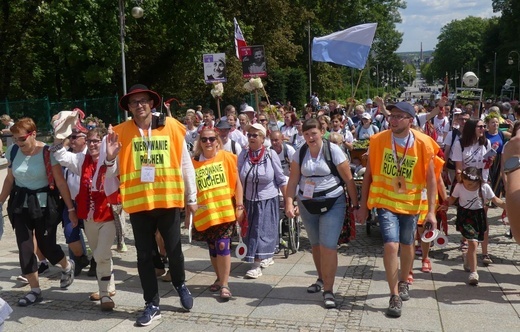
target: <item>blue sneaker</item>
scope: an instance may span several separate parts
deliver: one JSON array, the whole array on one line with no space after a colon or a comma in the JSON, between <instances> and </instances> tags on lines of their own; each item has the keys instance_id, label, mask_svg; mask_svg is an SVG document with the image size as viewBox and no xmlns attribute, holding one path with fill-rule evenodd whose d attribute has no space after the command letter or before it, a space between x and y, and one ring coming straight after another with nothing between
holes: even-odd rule
<instances>
[{"instance_id":1,"label":"blue sneaker","mask_svg":"<svg viewBox=\"0 0 520 332\"><path fill-rule=\"evenodd\" d=\"M136 325L141 326L147 326L151 324L154 319L162 318L161 317L161 315L160 310L158 306L154 306L152 303L148 303L150 304L147 304L141 316L137 318L136 323Z\"/></svg>"},{"instance_id":2,"label":"blue sneaker","mask_svg":"<svg viewBox=\"0 0 520 332\"><path fill-rule=\"evenodd\" d=\"M181 305L185 310L189 311L193 306L193 298L189 290L184 283L182 285L178 286L175 287L179 295L180 299Z\"/></svg>"}]
</instances>

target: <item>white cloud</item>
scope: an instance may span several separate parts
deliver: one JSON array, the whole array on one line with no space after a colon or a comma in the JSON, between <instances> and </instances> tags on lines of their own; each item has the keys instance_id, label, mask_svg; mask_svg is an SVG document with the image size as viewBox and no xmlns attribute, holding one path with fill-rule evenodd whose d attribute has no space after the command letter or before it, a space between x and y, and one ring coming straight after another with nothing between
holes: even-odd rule
<instances>
[{"instance_id":1,"label":"white cloud","mask_svg":"<svg viewBox=\"0 0 520 332\"><path fill-rule=\"evenodd\" d=\"M403 37L403 41L398 51L402 52L419 51L421 42L423 43L423 50L433 50L437 43L437 38L442 27L454 20L459 20L471 16L489 18L498 14L492 12L492 0L408 0L406 9L399 11L402 18L402 23L397 25L397 30L404 33Z\"/></svg>"}]
</instances>

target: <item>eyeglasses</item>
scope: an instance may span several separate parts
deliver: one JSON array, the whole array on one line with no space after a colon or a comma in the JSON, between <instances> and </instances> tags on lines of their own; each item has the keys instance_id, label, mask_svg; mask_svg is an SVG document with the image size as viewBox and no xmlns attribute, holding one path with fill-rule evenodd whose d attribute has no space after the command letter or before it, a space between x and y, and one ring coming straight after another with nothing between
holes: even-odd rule
<instances>
[{"instance_id":1,"label":"eyeglasses","mask_svg":"<svg viewBox=\"0 0 520 332\"><path fill-rule=\"evenodd\" d=\"M395 115L391 114L388 116L389 120L395 120L400 121L404 119L408 119L412 117L400 115Z\"/></svg>"},{"instance_id":2,"label":"eyeglasses","mask_svg":"<svg viewBox=\"0 0 520 332\"><path fill-rule=\"evenodd\" d=\"M212 143L216 141L216 137L202 137L200 138L201 142L205 143L209 141L210 142Z\"/></svg>"},{"instance_id":3,"label":"eyeglasses","mask_svg":"<svg viewBox=\"0 0 520 332\"><path fill-rule=\"evenodd\" d=\"M14 138L12 139L17 142L24 142L31 136L33 132L32 131L27 134L22 136L21 136L17 138L12 137Z\"/></svg>"},{"instance_id":4,"label":"eyeglasses","mask_svg":"<svg viewBox=\"0 0 520 332\"><path fill-rule=\"evenodd\" d=\"M267 122L267 119L260 119L257 121L262 122Z\"/></svg>"},{"instance_id":5,"label":"eyeglasses","mask_svg":"<svg viewBox=\"0 0 520 332\"><path fill-rule=\"evenodd\" d=\"M100 141L102 140L96 139L88 139L90 140L86 140L87 144L96 144L96 145L102 142Z\"/></svg>"},{"instance_id":6,"label":"eyeglasses","mask_svg":"<svg viewBox=\"0 0 520 332\"><path fill-rule=\"evenodd\" d=\"M71 140L75 140L79 138L83 138L87 136L81 135L72 135L70 136Z\"/></svg>"},{"instance_id":7,"label":"eyeglasses","mask_svg":"<svg viewBox=\"0 0 520 332\"><path fill-rule=\"evenodd\" d=\"M249 138L257 138L259 135L255 133L254 134L248 133L247 136Z\"/></svg>"},{"instance_id":8,"label":"eyeglasses","mask_svg":"<svg viewBox=\"0 0 520 332\"><path fill-rule=\"evenodd\" d=\"M486 129L486 125L477 125L476 127L480 129Z\"/></svg>"},{"instance_id":9,"label":"eyeglasses","mask_svg":"<svg viewBox=\"0 0 520 332\"><path fill-rule=\"evenodd\" d=\"M92 125L86 125L86 127L88 130L92 130L92 129L96 128L96 125L94 124ZM135 106L137 106L136 104Z\"/></svg>"},{"instance_id":10,"label":"eyeglasses","mask_svg":"<svg viewBox=\"0 0 520 332\"><path fill-rule=\"evenodd\" d=\"M133 106L131 107L136 107L140 105L143 105L149 102L151 100L149 99L141 99L139 100L129 101L128 105Z\"/></svg>"}]
</instances>

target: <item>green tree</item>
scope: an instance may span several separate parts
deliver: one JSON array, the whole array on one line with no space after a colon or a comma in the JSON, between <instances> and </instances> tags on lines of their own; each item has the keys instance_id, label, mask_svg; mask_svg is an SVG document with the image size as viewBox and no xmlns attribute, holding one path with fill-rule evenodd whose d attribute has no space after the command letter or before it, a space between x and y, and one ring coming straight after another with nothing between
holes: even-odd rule
<instances>
[{"instance_id":1,"label":"green tree","mask_svg":"<svg viewBox=\"0 0 520 332\"><path fill-rule=\"evenodd\" d=\"M489 27L490 20L471 16L461 20L455 20L444 26L438 38L439 41L433 53L432 74L436 77L444 77L446 72L450 73L459 72L459 76L463 76L460 73L462 67L466 71L471 70L476 72L479 60L483 55L482 47L486 33Z\"/></svg>"}]
</instances>

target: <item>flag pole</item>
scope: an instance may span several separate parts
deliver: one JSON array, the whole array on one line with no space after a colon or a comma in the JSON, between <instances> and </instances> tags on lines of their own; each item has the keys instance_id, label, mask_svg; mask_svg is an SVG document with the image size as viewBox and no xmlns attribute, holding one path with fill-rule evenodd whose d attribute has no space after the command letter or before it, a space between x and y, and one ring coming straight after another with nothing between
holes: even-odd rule
<instances>
[{"instance_id":1,"label":"flag pole","mask_svg":"<svg viewBox=\"0 0 520 332\"><path fill-rule=\"evenodd\" d=\"M308 20L308 55L309 79L309 96L312 96L312 52L311 46L310 27L310 20Z\"/></svg>"},{"instance_id":2,"label":"flag pole","mask_svg":"<svg viewBox=\"0 0 520 332\"><path fill-rule=\"evenodd\" d=\"M360 83L361 78L364 70L364 68L363 68L360 73L356 86L353 92L352 98L354 98L357 92L358 87Z\"/></svg>"}]
</instances>

